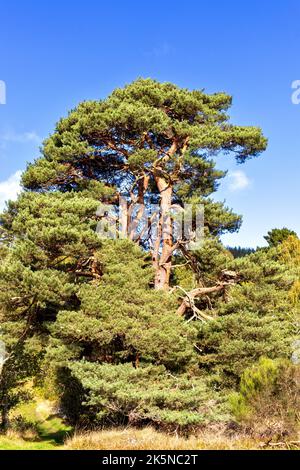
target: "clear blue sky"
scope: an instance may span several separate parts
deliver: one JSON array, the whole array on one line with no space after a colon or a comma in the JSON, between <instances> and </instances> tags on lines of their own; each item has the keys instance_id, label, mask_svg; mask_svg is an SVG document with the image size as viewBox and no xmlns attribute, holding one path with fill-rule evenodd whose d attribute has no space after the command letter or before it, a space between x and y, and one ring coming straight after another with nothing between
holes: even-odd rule
<instances>
[{"instance_id":1,"label":"clear blue sky","mask_svg":"<svg viewBox=\"0 0 300 470\"><path fill-rule=\"evenodd\" d=\"M7 83L7 105L0 105L0 203L6 195L12 196L17 186L18 171L24 169L26 163L38 155L39 141L52 132L55 122L81 100L103 98L115 88L142 76L175 83L187 88L205 88L207 92L225 91L233 95L232 122L245 125L260 125L269 139L269 149L261 156L239 167L228 157L219 158L219 167L230 172L215 197L225 202L244 217L244 224L239 234L224 237L226 243L255 246L263 243L263 235L273 227L287 226L300 234L299 202L300 198L300 143L300 107L291 103L291 83L300 78L299 54L300 36L300 0L250 0L240 1L202 0L127 1L66 0L26 1L2 0L0 7L0 79Z\"/></svg>"}]
</instances>

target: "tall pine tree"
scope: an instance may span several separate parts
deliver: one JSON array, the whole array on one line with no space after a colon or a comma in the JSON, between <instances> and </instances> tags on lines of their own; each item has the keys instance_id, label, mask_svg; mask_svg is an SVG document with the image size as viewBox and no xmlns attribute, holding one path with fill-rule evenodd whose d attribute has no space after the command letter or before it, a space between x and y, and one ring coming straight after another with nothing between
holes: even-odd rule
<instances>
[{"instance_id":1,"label":"tall pine tree","mask_svg":"<svg viewBox=\"0 0 300 470\"><path fill-rule=\"evenodd\" d=\"M217 187L224 173L216 170L212 158L219 153L233 153L240 164L266 149L266 140L258 128L232 125L226 113L232 102L231 97L224 93L208 95L201 91L182 89L170 83L162 83L149 79L140 79L122 89L117 89L105 100L83 102L58 123L54 134L45 141L43 148L43 156L34 163L29 165L23 177L23 183L26 189L44 191L80 191L88 189L95 190L100 182L116 189L116 194L126 198L129 205L159 203L159 219L157 236L151 247L152 262L155 269L155 289L169 289L173 253L182 246L173 236L171 208L174 203L180 206L185 202L206 205L207 225L212 232L221 233L225 230L235 230L239 225L239 218L218 204L214 203L207 198ZM137 233L130 233L131 238L138 239Z\"/></svg>"}]
</instances>

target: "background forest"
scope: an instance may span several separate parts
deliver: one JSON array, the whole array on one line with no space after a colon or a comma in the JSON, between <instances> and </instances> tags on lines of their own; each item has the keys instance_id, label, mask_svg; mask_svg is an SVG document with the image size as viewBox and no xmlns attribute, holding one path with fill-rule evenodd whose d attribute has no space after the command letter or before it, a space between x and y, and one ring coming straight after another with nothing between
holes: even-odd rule
<instances>
[{"instance_id":1,"label":"background forest","mask_svg":"<svg viewBox=\"0 0 300 470\"><path fill-rule=\"evenodd\" d=\"M238 231L242 218L212 197L225 173L216 168L216 156L234 155L240 165L259 155L266 149L267 141L260 128L232 125L227 114L231 104L231 97L224 93L207 94L200 90L192 91L150 79L139 79L122 89L117 89L104 100L82 102L57 124L55 131L43 144L40 157L28 165L22 177L23 191L15 202L10 201L0 218L0 394L1 428L4 434L12 431L41 438L49 425L57 439L68 433L131 426L138 429L150 426L155 430L184 436L218 433L226 438L238 435L269 442L298 441L300 408L299 397L300 365L300 241L296 233L285 228L272 230L266 235L267 247L250 250L224 247L220 238L224 233ZM204 240L197 250L188 250L194 232L176 240L173 230L172 207L180 207L184 211L185 203L194 208L204 204ZM105 208L108 203L118 209L120 195L126 200L133 220L126 238L120 229L115 240L98 236L96 228L108 217ZM141 236L138 212L134 213L135 204L159 205L158 238Z\"/></svg>"}]
</instances>

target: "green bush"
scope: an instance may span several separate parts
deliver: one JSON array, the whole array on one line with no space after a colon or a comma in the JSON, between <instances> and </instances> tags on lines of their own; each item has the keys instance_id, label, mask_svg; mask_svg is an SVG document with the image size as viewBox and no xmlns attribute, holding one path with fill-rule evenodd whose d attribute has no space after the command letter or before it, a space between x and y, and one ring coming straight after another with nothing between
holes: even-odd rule
<instances>
[{"instance_id":1,"label":"green bush","mask_svg":"<svg viewBox=\"0 0 300 470\"><path fill-rule=\"evenodd\" d=\"M65 374L65 398L62 402L66 405L64 409L70 419L84 426L91 424L95 426L106 424L151 424L166 428L187 429L196 426L203 426L223 420L226 415L225 398L210 390L204 378L185 375L176 376L168 372L164 366L143 366L135 369L131 364L110 365L106 364L100 365L81 361L69 365L69 374ZM73 404L77 402L77 408Z\"/></svg>"},{"instance_id":2,"label":"green bush","mask_svg":"<svg viewBox=\"0 0 300 470\"><path fill-rule=\"evenodd\" d=\"M253 433L263 436L280 437L291 434L295 434L299 426L300 406L299 388L300 386L300 367L292 364L286 360L273 360L265 358L261 358L257 364L246 370L242 376L240 386L239 392L231 395L230 399L232 411L239 423Z\"/></svg>"}]
</instances>

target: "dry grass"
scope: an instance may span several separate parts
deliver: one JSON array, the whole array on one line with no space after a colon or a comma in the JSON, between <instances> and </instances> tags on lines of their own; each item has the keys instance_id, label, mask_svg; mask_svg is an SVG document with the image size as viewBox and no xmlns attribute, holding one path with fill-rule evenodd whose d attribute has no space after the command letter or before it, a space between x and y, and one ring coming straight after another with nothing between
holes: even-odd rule
<instances>
[{"instance_id":1,"label":"dry grass","mask_svg":"<svg viewBox=\"0 0 300 470\"><path fill-rule=\"evenodd\" d=\"M264 441L255 440L245 436L227 437L221 432L209 433L188 438L188 439L155 431L152 427L147 427L142 429L126 428L76 434L72 437L68 438L63 446L59 446L54 441L46 440L42 440L33 435L21 435L15 432L9 432L4 436L0 436L0 450L112 450L110 451L118 450L255 450L276 449L280 450L295 449L300 449L299 442L279 443L270 443L268 444Z\"/></svg>"},{"instance_id":2,"label":"dry grass","mask_svg":"<svg viewBox=\"0 0 300 470\"><path fill-rule=\"evenodd\" d=\"M89 432L77 434L67 440L65 444L65 449L76 450L227 450L250 449L259 449L265 446L263 442L256 441L246 437L226 438L223 434L214 433L196 436L185 439L185 438L158 432L149 426L143 429L126 428L114 430L106 430L95 432Z\"/></svg>"}]
</instances>

